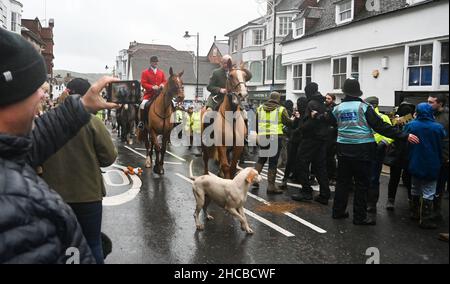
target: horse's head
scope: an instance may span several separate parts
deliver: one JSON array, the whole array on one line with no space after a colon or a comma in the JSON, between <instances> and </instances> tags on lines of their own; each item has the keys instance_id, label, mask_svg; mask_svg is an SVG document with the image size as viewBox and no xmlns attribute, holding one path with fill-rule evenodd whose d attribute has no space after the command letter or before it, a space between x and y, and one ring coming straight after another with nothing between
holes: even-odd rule
<instances>
[{"instance_id":1,"label":"horse's head","mask_svg":"<svg viewBox=\"0 0 450 284\"><path fill-rule=\"evenodd\" d=\"M246 82L250 80L252 74L245 68L243 64L241 64L240 68L234 68L232 62L230 58L228 65L230 71L228 77L227 84L227 88L230 93L236 94L238 99L242 101L246 100L248 96L248 91L247 87Z\"/></svg>"},{"instance_id":2,"label":"horse's head","mask_svg":"<svg viewBox=\"0 0 450 284\"><path fill-rule=\"evenodd\" d=\"M183 102L185 97L184 92L184 84L182 78L184 71L177 74L175 74L172 67L171 67L169 71L170 77L167 83L167 89L169 94L174 98L176 98L177 102Z\"/></svg>"}]
</instances>

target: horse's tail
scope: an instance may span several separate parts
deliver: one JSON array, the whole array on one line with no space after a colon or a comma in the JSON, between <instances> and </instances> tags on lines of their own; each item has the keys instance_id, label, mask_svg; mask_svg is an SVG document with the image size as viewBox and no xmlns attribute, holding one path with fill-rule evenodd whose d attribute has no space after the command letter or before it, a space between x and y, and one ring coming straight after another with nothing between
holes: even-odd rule
<instances>
[{"instance_id":1,"label":"horse's tail","mask_svg":"<svg viewBox=\"0 0 450 284\"><path fill-rule=\"evenodd\" d=\"M146 130L144 129L142 129L138 128L136 132L136 136L139 143L143 143L146 142L145 138L147 134Z\"/></svg>"}]
</instances>

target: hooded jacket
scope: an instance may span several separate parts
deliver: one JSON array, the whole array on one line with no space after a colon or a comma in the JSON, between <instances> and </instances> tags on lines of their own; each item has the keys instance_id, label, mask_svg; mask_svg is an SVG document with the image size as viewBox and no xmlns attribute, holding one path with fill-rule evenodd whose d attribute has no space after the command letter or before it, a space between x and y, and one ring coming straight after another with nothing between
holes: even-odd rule
<instances>
[{"instance_id":1,"label":"hooded jacket","mask_svg":"<svg viewBox=\"0 0 450 284\"><path fill-rule=\"evenodd\" d=\"M271 112L275 110L280 107L281 107L281 104L278 102L274 100L270 100L266 102L265 102L263 106L264 111L267 112ZM293 125L293 121L290 118L287 110L285 108L284 111L282 114L282 119L281 123L285 126L291 126ZM258 120L259 122L259 117ZM259 128L258 131L259 133Z\"/></svg>"},{"instance_id":2,"label":"hooded jacket","mask_svg":"<svg viewBox=\"0 0 450 284\"><path fill-rule=\"evenodd\" d=\"M421 143L416 145L410 145L409 150L409 170L412 176L421 179L433 181L438 179L438 178L442 164L442 141L447 135L442 125L436 122L433 114L433 110L431 106L425 103L423 103L417 106L417 118L406 126L404 130L419 137Z\"/></svg>"},{"instance_id":3,"label":"hooded jacket","mask_svg":"<svg viewBox=\"0 0 450 284\"><path fill-rule=\"evenodd\" d=\"M306 110L306 114L304 119L304 123L302 129L302 137L305 139L310 139L320 141L327 141L329 134L329 128L331 124L329 118L328 110L325 104L325 98L318 92L309 97L309 102ZM318 115L314 118L312 118L312 112L314 111L318 112Z\"/></svg>"}]
</instances>

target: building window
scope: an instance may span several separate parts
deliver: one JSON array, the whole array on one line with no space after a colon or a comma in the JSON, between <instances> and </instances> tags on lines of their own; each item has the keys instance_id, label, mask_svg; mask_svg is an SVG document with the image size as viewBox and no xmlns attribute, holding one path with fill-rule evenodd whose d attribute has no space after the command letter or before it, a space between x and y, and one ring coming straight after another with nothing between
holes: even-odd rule
<instances>
[{"instance_id":1,"label":"building window","mask_svg":"<svg viewBox=\"0 0 450 284\"><path fill-rule=\"evenodd\" d=\"M273 57L271 56L267 56L266 61L266 80L271 81L273 78Z\"/></svg>"},{"instance_id":2,"label":"building window","mask_svg":"<svg viewBox=\"0 0 450 284\"><path fill-rule=\"evenodd\" d=\"M441 45L441 53L440 72L440 85L448 86L449 84L449 42L442 42Z\"/></svg>"},{"instance_id":3,"label":"building window","mask_svg":"<svg viewBox=\"0 0 450 284\"><path fill-rule=\"evenodd\" d=\"M262 83L263 79L263 66L262 62L258 61L256 61L250 63L250 70L252 74L253 75L251 80L250 83Z\"/></svg>"},{"instance_id":4,"label":"building window","mask_svg":"<svg viewBox=\"0 0 450 284\"><path fill-rule=\"evenodd\" d=\"M262 45L263 41L263 30L253 30L253 44L254 46L258 46Z\"/></svg>"},{"instance_id":5,"label":"building window","mask_svg":"<svg viewBox=\"0 0 450 284\"><path fill-rule=\"evenodd\" d=\"M348 22L353 20L354 12L354 4L353 0L350 0L336 5L336 24L340 24Z\"/></svg>"},{"instance_id":6,"label":"building window","mask_svg":"<svg viewBox=\"0 0 450 284\"><path fill-rule=\"evenodd\" d=\"M359 57L352 57L352 66L351 77L357 80L359 80L359 63Z\"/></svg>"},{"instance_id":7,"label":"building window","mask_svg":"<svg viewBox=\"0 0 450 284\"><path fill-rule=\"evenodd\" d=\"M232 41L232 52L234 53L238 51L238 39L236 38L235 37Z\"/></svg>"},{"instance_id":8,"label":"building window","mask_svg":"<svg viewBox=\"0 0 450 284\"><path fill-rule=\"evenodd\" d=\"M295 23L295 29L294 36L295 38L299 38L303 36L305 33L305 22L306 22L304 18Z\"/></svg>"},{"instance_id":9,"label":"building window","mask_svg":"<svg viewBox=\"0 0 450 284\"><path fill-rule=\"evenodd\" d=\"M279 25L278 36L285 36L289 34L289 33L292 29L292 18L290 17L280 17L279 20Z\"/></svg>"},{"instance_id":10,"label":"building window","mask_svg":"<svg viewBox=\"0 0 450 284\"><path fill-rule=\"evenodd\" d=\"M282 81L286 80L287 76L287 68L282 65L282 55L278 55L276 58L276 80Z\"/></svg>"},{"instance_id":11,"label":"building window","mask_svg":"<svg viewBox=\"0 0 450 284\"><path fill-rule=\"evenodd\" d=\"M12 12L11 15L11 31L14 32L18 32L18 14L14 12Z\"/></svg>"},{"instance_id":12,"label":"building window","mask_svg":"<svg viewBox=\"0 0 450 284\"><path fill-rule=\"evenodd\" d=\"M7 28L7 15L6 6L0 0L0 27Z\"/></svg>"},{"instance_id":13,"label":"building window","mask_svg":"<svg viewBox=\"0 0 450 284\"><path fill-rule=\"evenodd\" d=\"M312 64L299 64L293 66L293 77L294 91L299 92L303 90L306 85L312 82Z\"/></svg>"},{"instance_id":14,"label":"building window","mask_svg":"<svg viewBox=\"0 0 450 284\"><path fill-rule=\"evenodd\" d=\"M303 65L301 64L299 65L294 65L293 68L294 91L299 91L303 90Z\"/></svg>"},{"instance_id":15,"label":"building window","mask_svg":"<svg viewBox=\"0 0 450 284\"><path fill-rule=\"evenodd\" d=\"M411 86L431 86L433 81L433 44L418 45L409 47L408 66L408 76L409 74L408 85Z\"/></svg>"},{"instance_id":16,"label":"building window","mask_svg":"<svg viewBox=\"0 0 450 284\"><path fill-rule=\"evenodd\" d=\"M333 62L333 77L334 85L333 85L335 90L341 90L347 77L347 59L346 57L344 58L334 59Z\"/></svg>"}]
</instances>

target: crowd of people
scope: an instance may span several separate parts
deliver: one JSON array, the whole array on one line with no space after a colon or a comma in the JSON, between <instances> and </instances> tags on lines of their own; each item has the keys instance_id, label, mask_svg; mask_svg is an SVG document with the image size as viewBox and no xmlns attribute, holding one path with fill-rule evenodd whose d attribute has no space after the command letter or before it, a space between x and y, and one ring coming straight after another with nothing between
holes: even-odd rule
<instances>
[{"instance_id":1,"label":"crowd of people","mask_svg":"<svg viewBox=\"0 0 450 284\"><path fill-rule=\"evenodd\" d=\"M411 216L423 229L437 229L437 222L442 221L442 201L446 192L448 197L448 185L449 143L448 139L449 117L447 98L444 94L430 94L428 101L417 106L405 102L400 105L392 118L380 112L380 101L378 97L369 97L363 100L363 93L357 80L349 79L344 83L343 92L345 96L340 104L336 104L336 97L331 94L324 96L319 92L319 86L315 83L308 84L305 89L305 97L299 98L292 116L288 110L291 103L280 104L279 94L274 92L266 103L258 109L258 135L276 137L273 141L281 145L281 139L288 139L286 170L281 187L275 186L276 167L281 149L280 147L276 156L259 158L256 168L260 173L266 161L269 159L268 194L281 194L288 186L288 181L292 180L303 187L298 193L292 196L293 200L301 202L314 201L327 206L331 198L330 185L336 185L332 215L334 219L345 219L350 217L347 208L350 192L354 191L353 206L353 221L355 225L375 225L380 194L380 180L384 166L391 167L386 210L395 210L396 193L401 177L408 192ZM311 181L318 180L320 194L314 197ZM442 234L441 239L448 241L448 234ZM277 122L268 125L267 121Z\"/></svg>"},{"instance_id":2,"label":"crowd of people","mask_svg":"<svg viewBox=\"0 0 450 284\"><path fill-rule=\"evenodd\" d=\"M105 191L100 168L110 166L117 159L117 151L103 122L105 110L118 109L119 105L106 102L101 95L102 89L118 79L106 77L91 85L86 80L76 79L70 82L65 93L54 103L44 94L49 93L44 59L30 44L20 36L0 29L0 55L8 54L0 69L0 263L104 263L107 236L101 234L102 212L102 201ZM281 94L273 92L268 101L254 109L256 120L256 131L260 141L266 140L271 143L261 146L256 168L261 173L265 163L269 163L267 193L282 194L287 188L290 179L303 187L292 199L299 202L314 201L327 206L332 197L330 185L336 185L332 214L335 219L349 219L347 208L350 191L354 190L353 221L355 225L375 225L380 192L380 178L384 165L391 167L386 209L394 211L398 184L402 177L408 192L412 219L417 220L421 228L434 229L442 218L442 199L448 188L448 142L449 114L446 97L439 94L431 94L427 103L416 105L402 103L393 119L383 114L379 110L380 101L376 96L362 100L363 93L357 80L347 79L343 89L345 97L339 105L334 94L322 96L316 83L309 83L305 89L306 97L299 98L295 107L292 102L281 104ZM146 91L140 110L140 127L144 123L146 105L158 94L165 84L165 75L158 67L158 58L152 56L150 68L143 73L143 85ZM176 125L184 124L184 130L191 133L191 144L202 128L201 113L199 107L191 106L186 110L180 104L175 111ZM212 93L206 106L212 111L226 93L226 78L231 64L226 56L221 68L215 71L208 88ZM277 185L278 164L284 145L287 149L285 174L281 186ZM317 178L321 193L314 198L311 182ZM267 155L270 146L276 145L275 154ZM72 251L75 247L79 258L74 260ZM442 234L441 239L448 241L448 234Z\"/></svg>"}]
</instances>

